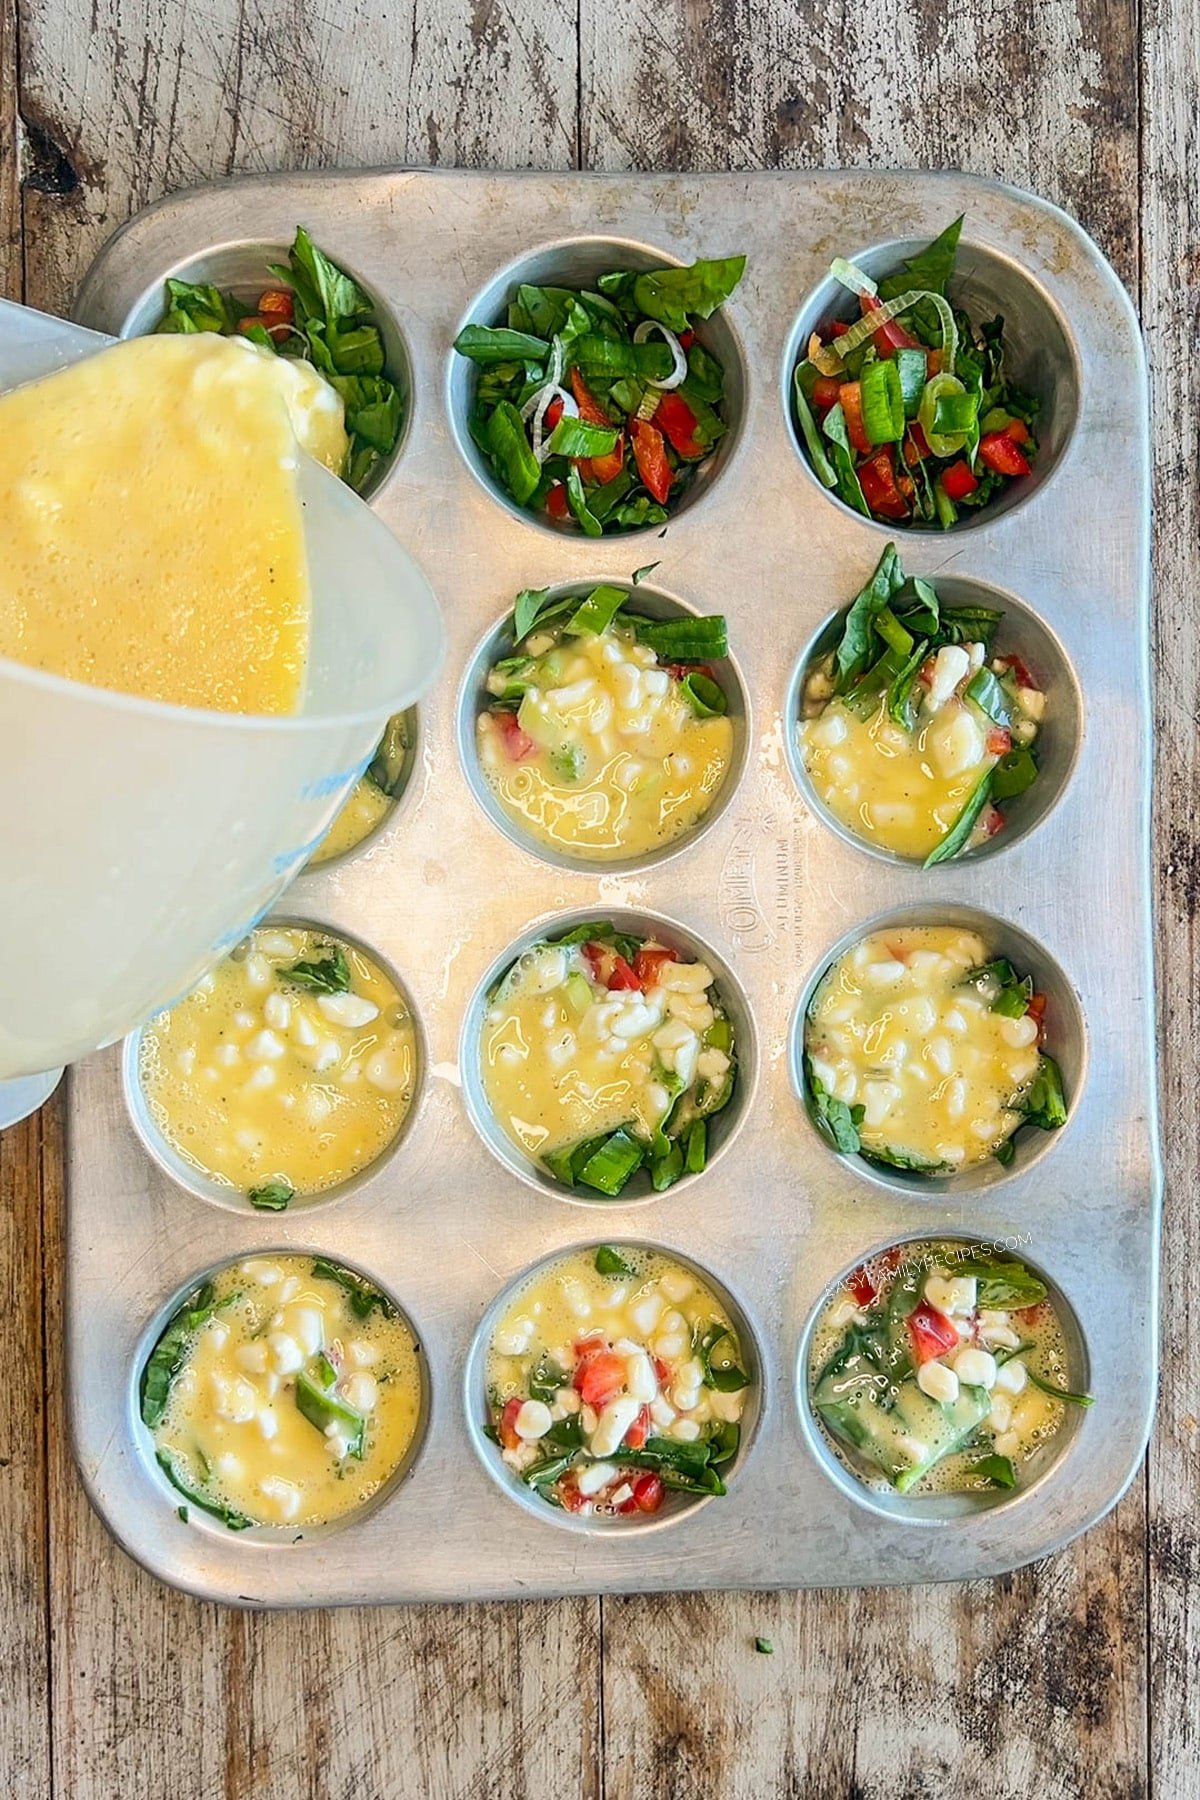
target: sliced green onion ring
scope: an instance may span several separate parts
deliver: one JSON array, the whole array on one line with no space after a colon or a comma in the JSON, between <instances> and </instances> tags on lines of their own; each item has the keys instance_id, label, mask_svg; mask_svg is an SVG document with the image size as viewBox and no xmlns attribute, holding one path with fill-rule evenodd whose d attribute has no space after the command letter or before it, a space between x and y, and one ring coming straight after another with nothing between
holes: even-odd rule
<instances>
[{"instance_id":1,"label":"sliced green onion ring","mask_svg":"<svg viewBox=\"0 0 1200 1800\"><path fill-rule=\"evenodd\" d=\"M837 257L831 262L829 273L833 278L852 292L859 294L865 293L873 298L877 292L877 284L861 268L844 258Z\"/></svg>"},{"instance_id":2,"label":"sliced green onion ring","mask_svg":"<svg viewBox=\"0 0 1200 1800\"><path fill-rule=\"evenodd\" d=\"M909 290L876 308L850 326L846 332L829 344L823 346L811 359L822 374L833 376L843 373L844 360L883 325L911 309L922 301L928 302L937 313L942 332L942 354L946 371L952 370L957 356L958 336L952 309L942 295L926 290Z\"/></svg>"}]
</instances>

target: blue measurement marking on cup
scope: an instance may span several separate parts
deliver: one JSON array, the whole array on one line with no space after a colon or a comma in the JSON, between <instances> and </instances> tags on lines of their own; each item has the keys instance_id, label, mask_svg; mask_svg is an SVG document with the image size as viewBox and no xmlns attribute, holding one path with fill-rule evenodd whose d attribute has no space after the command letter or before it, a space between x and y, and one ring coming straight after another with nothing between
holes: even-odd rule
<instances>
[{"instance_id":1,"label":"blue measurement marking on cup","mask_svg":"<svg viewBox=\"0 0 1200 1800\"><path fill-rule=\"evenodd\" d=\"M348 785L361 776L374 759L375 753L374 747L359 763L354 766L317 777L305 782L300 789L300 800L313 800L326 798L344 784Z\"/></svg>"},{"instance_id":2,"label":"blue measurement marking on cup","mask_svg":"<svg viewBox=\"0 0 1200 1800\"><path fill-rule=\"evenodd\" d=\"M362 776L374 759L376 751L375 746L356 765L305 781L300 790L300 798L305 801L323 799L340 790L348 797L350 786ZM275 854L272 863L273 872L278 875L285 875L307 860L324 839L329 828L327 825L310 840Z\"/></svg>"}]
</instances>

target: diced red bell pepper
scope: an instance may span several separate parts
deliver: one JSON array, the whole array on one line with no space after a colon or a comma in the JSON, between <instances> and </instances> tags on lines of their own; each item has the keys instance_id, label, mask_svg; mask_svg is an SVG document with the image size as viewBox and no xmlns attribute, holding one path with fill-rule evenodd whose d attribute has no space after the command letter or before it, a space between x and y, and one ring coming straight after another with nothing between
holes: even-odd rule
<instances>
[{"instance_id":1,"label":"diced red bell pepper","mask_svg":"<svg viewBox=\"0 0 1200 1800\"><path fill-rule=\"evenodd\" d=\"M900 348L923 348L919 340L910 333L895 319L887 320L873 332L872 337L878 355L882 358L890 358ZM882 304L876 296L863 293L860 297L864 317L882 308Z\"/></svg>"},{"instance_id":2,"label":"diced red bell pepper","mask_svg":"<svg viewBox=\"0 0 1200 1800\"><path fill-rule=\"evenodd\" d=\"M606 984L610 990L642 991L642 983L634 968L618 953L614 953L613 965Z\"/></svg>"},{"instance_id":3,"label":"diced red bell pepper","mask_svg":"<svg viewBox=\"0 0 1200 1800\"><path fill-rule=\"evenodd\" d=\"M1011 670L1016 676L1019 687L1028 688L1039 691L1039 683L1021 656L1011 653L996 659L1002 669Z\"/></svg>"},{"instance_id":4,"label":"diced red bell pepper","mask_svg":"<svg viewBox=\"0 0 1200 1800\"><path fill-rule=\"evenodd\" d=\"M843 320L835 320L830 325L827 335L830 340L836 339L846 334L850 328L850 322Z\"/></svg>"},{"instance_id":5,"label":"diced red bell pepper","mask_svg":"<svg viewBox=\"0 0 1200 1800\"><path fill-rule=\"evenodd\" d=\"M858 1307L865 1309L871 1305L877 1293L875 1285L865 1266L861 1266L850 1276L848 1284Z\"/></svg>"},{"instance_id":6,"label":"diced red bell pepper","mask_svg":"<svg viewBox=\"0 0 1200 1800\"><path fill-rule=\"evenodd\" d=\"M865 455L869 455L873 447L866 434L863 419L861 393L861 384L856 381L844 381L839 396L845 418L850 443L855 450Z\"/></svg>"},{"instance_id":7,"label":"diced red bell pepper","mask_svg":"<svg viewBox=\"0 0 1200 1800\"><path fill-rule=\"evenodd\" d=\"M1047 996L1043 993L1035 992L1030 998L1026 1014L1038 1025L1039 1043L1043 1040L1045 1029L1045 1017L1047 1002Z\"/></svg>"},{"instance_id":8,"label":"diced red bell pepper","mask_svg":"<svg viewBox=\"0 0 1200 1800\"><path fill-rule=\"evenodd\" d=\"M565 519L569 512L569 505L566 487L562 482L554 482L548 490L545 503L547 512L551 518L560 520Z\"/></svg>"},{"instance_id":9,"label":"diced red bell pepper","mask_svg":"<svg viewBox=\"0 0 1200 1800\"><path fill-rule=\"evenodd\" d=\"M653 1359L656 1376L660 1386L665 1386L671 1378L671 1371L669 1366L662 1358L657 1357Z\"/></svg>"},{"instance_id":10,"label":"diced red bell pepper","mask_svg":"<svg viewBox=\"0 0 1200 1800\"><path fill-rule=\"evenodd\" d=\"M908 508L897 483L890 447L884 447L860 465L857 471L864 498L871 513L877 516L890 519L901 519L908 516Z\"/></svg>"},{"instance_id":11,"label":"diced red bell pepper","mask_svg":"<svg viewBox=\"0 0 1200 1800\"><path fill-rule=\"evenodd\" d=\"M1028 441L1031 435L1025 423L1019 418L1013 417L1004 429L1007 436L1011 438L1013 442L1019 445Z\"/></svg>"},{"instance_id":12,"label":"diced red bell pepper","mask_svg":"<svg viewBox=\"0 0 1200 1800\"><path fill-rule=\"evenodd\" d=\"M583 944L582 951L593 977L611 990L640 989L642 985L633 967L612 946L593 942Z\"/></svg>"},{"instance_id":13,"label":"diced red bell pepper","mask_svg":"<svg viewBox=\"0 0 1200 1800\"><path fill-rule=\"evenodd\" d=\"M259 296L258 313L270 317L277 322L282 321L291 322L294 316L294 297L289 289L267 289Z\"/></svg>"},{"instance_id":14,"label":"diced red bell pepper","mask_svg":"<svg viewBox=\"0 0 1200 1800\"><path fill-rule=\"evenodd\" d=\"M959 1344L959 1338L954 1325L948 1317L923 1299L907 1320L913 1359L919 1365L942 1356Z\"/></svg>"},{"instance_id":15,"label":"diced red bell pepper","mask_svg":"<svg viewBox=\"0 0 1200 1800\"><path fill-rule=\"evenodd\" d=\"M578 1487L574 1482L564 1480L559 1484L558 1495L566 1511L574 1513L580 1512L587 1503L586 1497L581 1493Z\"/></svg>"},{"instance_id":16,"label":"diced red bell pepper","mask_svg":"<svg viewBox=\"0 0 1200 1800\"><path fill-rule=\"evenodd\" d=\"M940 349L931 348L926 350L927 372L927 380L942 371L942 353Z\"/></svg>"},{"instance_id":17,"label":"diced red bell pepper","mask_svg":"<svg viewBox=\"0 0 1200 1800\"><path fill-rule=\"evenodd\" d=\"M564 403L560 395L555 395L549 403L544 414L543 427L546 433L552 432L562 417L564 408Z\"/></svg>"},{"instance_id":18,"label":"diced red bell pepper","mask_svg":"<svg viewBox=\"0 0 1200 1800\"><path fill-rule=\"evenodd\" d=\"M675 951L665 947L642 947L636 952L633 968L643 989L647 989L658 983L663 965L679 960Z\"/></svg>"},{"instance_id":19,"label":"diced red bell pepper","mask_svg":"<svg viewBox=\"0 0 1200 1800\"><path fill-rule=\"evenodd\" d=\"M672 472L666 455L663 434L649 421L638 420L635 416L629 421L635 459L640 478L655 501L661 505L666 503L672 482Z\"/></svg>"},{"instance_id":20,"label":"diced red bell pepper","mask_svg":"<svg viewBox=\"0 0 1200 1800\"><path fill-rule=\"evenodd\" d=\"M523 1402L520 1396L513 1396L505 1403L499 1422L498 1431L503 1449L516 1449L521 1441L515 1429L515 1420L521 1409Z\"/></svg>"},{"instance_id":21,"label":"diced red bell pepper","mask_svg":"<svg viewBox=\"0 0 1200 1800\"><path fill-rule=\"evenodd\" d=\"M611 1350L600 1349L590 1353L581 1360L574 1372L573 1385L584 1403L598 1412L621 1392L625 1384L626 1372L624 1359Z\"/></svg>"},{"instance_id":22,"label":"diced red bell pepper","mask_svg":"<svg viewBox=\"0 0 1200 1800\"><path fill-rule=\"evenodd\" d=\"M988 434L981 439L979 446L979 456L986 466L995 472L1008 477L1018 477L1031 473L1031 466L1024 453L1005 430Z\"/></svg>"},{"instance_id":23,"label":"diced red bell pepper","mask_svg":"<svg viewBox=\"0 0 1200 1800\"><path fill-rule=\"evenodd\" d=\"M839 399L844 382L844 377L818 376L814 383L812 395L813 404L817 411L823 414L829 410Z\"/></svg>"},{"instance_id":24,"label":"diced red bell pepper","mask_svg":"<svg viewBox=\"0 0 1200 1800\"><path fill-rule=\"evenodd\" d=\"M1002 756L1006 755L1012 746L1012 738L1011 733L1006 727L994 726L988 733L986 741L986 750L989 755Z\"/></svg>"},{"instance_id":25,"label":"diced red bell pepper","mask_svg":"<svg viewBox=\"0 0 1200 1800\"><path fill-rule=\"evenodd\" d=\"M613 450L607 454L589 459L579 459L578 464L582 478L602 486L616 479L623 469L625 460L625 440L624 433L619 433Z\"/></svg>"},{"instance_id":26,"label":"diced red bell pepper","mask_svg":"<svg viewBox=\"0 0 1200 1800\"><path fill-rule=\"evenodd\" d=\"M1006 821L1004 815L998 807L988 804L983 817L983 826L986 837L990 838L1000 833L1005 827Z\"/></svg>"},{"instance_id":27,"label":"diced red bell pepper","mask_svg":"<svg viewBox=\"0 0 1200 1800\"><path fill-rule=\"evenodd\" d=\"M1048 1303L1043 1301L1021 1309L1017 1309L1014 1315L1023 1325L1034 1326L1046 1317Z\"/></svg>"},{"instance_id":28,"label":"diced red bell pepper","mask_svg":"<svg viewBox=\"0 0 1200 1800\"><path fill-rule=\"evenodd\" d=\"M689 328L678 334L678 340L682 349L686 352L690 351L696 340L696 336L695 331Z\"/></svg>"},{"instance_id":29,"label":"diced red bell pepper","mask_svg":"<svg viewBox=\"0 0 1200 1800\"><path fill-rule=\"evenodd\" d=\"M697 460L706 454L706 447L695 438L698 422L696 416L683 398L676 393L669 391L663 393L654 414L654 423L665 435L678 454L687 460Z\"/></svg>"},{"instance_id":30,"label":"diced red bell pepper","mask_svg":"<svg viewBox=\"0 0 1200 1800\"><path fill-rule=\"evenodd\" d=\"M533 739L519 724L516 712L502 711L492 715L499 731L504 749L510 761L520 763L531 759L536 753L537 747Z\"/></svg>"},{"instance_id":31,"label":"diced red bell pepper","mask_svg":"<svg viewBox=\"0 0 1200 1800\"><path fill-rule=\"evenodd\" d=\"M964 499L977 490L980 481L973 473L965 459L960 459L942 471L941 478L943 488L948 498L956 502Z\"/></svg>"},{"instance_id":32,"label":"diced red bell pepper","mask_svg":"<svg viewBox=\"0 0 1200 1800\"><path fill-rule=\"evenodd\" d=\"M579 409L580 418L586 422L612 429L612 421L591 392L577 368L571 368L570 377L573 394Z\"/></svg>"},{"instance_id":33,"label":"diced red bell pepper","mask_svg":"<svg viewBox=\"0 0 1200 1800\"><path fill-rule=\"evenodd\" d=\"M646 1473L640 1477L634 1486L634 1498L638 1511L649 1514L656 1512L661 1505L664 1497L664 1485L660 1477L653 1473Z\"/></svg>"},{"instance_id":34,"label":"diced red bell pepper","mask_svg":"<svg viewBox=\"0 0 1200 1800\"><path fill-rule=\"evenodd\" d=\"M644 1446L650 1430L650 1416L648 1407L643 1405L638 1415L626 1431L623 1442L630 1449L640 1449Z\"/></svg>"},{"instance_id":35,"label":"diced red bell pepper","mask_svg":"<svg viewBox=\"0 0 1200 1800\"><path fill-rule=\"evenodd\" d=\"M930 455L929 447L922 428L918 422L912 421L908 427L904 443L904 459L911 466Z\"/></svg>"},{"instance_id":36,"label":"diced red bell pepper","mask_svg":"<svg viewBox=\"0 0 1200 1800\"><path fill-rule=\"evenodd\" d=\"M591 1332L574 1341L573 1352L577 1361L592 1352L609 1347L608 1341L601 1332Z\"/></svg>"}]
</instances>

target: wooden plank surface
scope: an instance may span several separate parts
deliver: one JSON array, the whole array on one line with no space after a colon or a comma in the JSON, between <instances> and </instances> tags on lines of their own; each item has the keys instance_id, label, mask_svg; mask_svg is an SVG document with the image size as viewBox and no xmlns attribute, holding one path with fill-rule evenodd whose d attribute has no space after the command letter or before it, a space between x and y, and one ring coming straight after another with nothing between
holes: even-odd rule
<instances>
[{"instance_id":1,"label":"wooden plank surface","mask_svg":"<svg viewBox=\"0 0 1200 1800\"><path fill-rule=\"evenodd\" d=\"M48 1356L49 1463L36 1382L5 1387L0 1478L0 1794L153 1800L372 1800L604 1795L610 1800L795 1796L1028 1795L1130 1800L1195 1795L1200 1751L1190 1675L1197 1654L1197 1225L1183 1215L1169 1221L1162 1419L1148 1470L1110 1519L1058 1558L993 1584L862 1593L688 1597L298 1616L227 1614L168 1594L124 1560L86 1508L69 1464L57 1356ZM416 161L559 167L956 165L1037 188L1078 214L1143 304L1163 410L1178 422L1156 438L1162 790L1158 837L1168 1166L1174 1193L1191 1196L1200 1173L1193 1038L1197 998L1197 631L1190 578L1197 533L1195 341L1197 256L1195 11L1185 0L1150 0L1142 14L1113 0L1016 10L988 0L827 9L778 0L580 0L377 4L125 5L89 20L52 0L26 0L19 10L20 84L9 0L0 0L0 283L59 309L108 231L162 191L236 169ZM56 1108L0 1147L0 1267L11 1303L0 1318L7 1367L39 1367L44 1335L36 1272L47 1267L46 1343L61 1341L61 1159Z\"/></svg>"}]
</instances>

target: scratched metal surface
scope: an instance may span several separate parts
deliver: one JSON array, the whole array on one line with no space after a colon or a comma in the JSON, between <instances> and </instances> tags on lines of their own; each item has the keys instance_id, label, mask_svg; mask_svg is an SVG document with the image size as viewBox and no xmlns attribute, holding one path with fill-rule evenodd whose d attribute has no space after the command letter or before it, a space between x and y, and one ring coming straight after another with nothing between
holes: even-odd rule
<instances>
[{"instance_id":1,"label":"scratched metal surface","mask_svg":"<svg viewBox=\"0 0 1200 1800\"><path fill-rule=\"evenodd\" d=\"M1025 195L964 177L840 173L606 177L404 172L250 179L173 198L135 220L102 254L79 299L83 323L118 332L144 318L163 277L214 247L287 242L297 220L390 306L412 370L412 412L401 456L372 501L430 573L447 615L449 661L421 712L419 766L392 823L361 856L296 881L278 910L357 935L397 969L425 1032L426 1070L399 1152L346 1196L272 1217L236 1214L184 1192L144 1153L125 1112L116 1047L74 1069L69 1102L68 1378L75 1449L91 1501L128 1551L167 1582L221 1600L284 1606L607 1591L919 1581L995 1573L1050 1551L1103 1515L1130 1480L1149 1428L1155 1382L1160 1184L1155 1110L1147 826L1149 769L1147 415L1141 345L1127 297L1088 239L1060 212ZM1079 416L1050 481L1024 504L965 533L904 539L906 566L993 583L1025 601L1063 645L1063 677L1083 701L1078 756L1058 805L1037 828L981 857L927 872L883 861L844 841L806 807L784 752L784 710L800 652L870 571L885 538L828 500L801 466L782 407L785 368L799 313L834 253L933 234L962 209L977 256L1027 273L1058 310L1078 383ZM450 418L454 333L510 263L569 239L538 267L621 262L584 239L609 238L678 260L745 249L748 271L726 318L744 360L743 420L716 480L664 533L593 541L553 534L501 505L468 467ZM508 841L484 814L461 756L457 711L464 671L521 586L622 577L656 558L661 588L702 610L725 610L748 699L748 754L740 790L707 834L656 868L615 874L558 869ZM664 916L714 948L742 985L758 1039L736 1132L710 1171L649 1202L582 1205L551 1194L502 1165L471 1124L462 1090L460 1034L480 980L513 939L567 912L618 908ZM179 1522L134 1418L135 1371L171 1300L210 1266L264 1248L328 1253L361 1268L392 1291L415 1322L429 1362L431 1396L424 1442L408 1476L366 1517L291 1543ZM519 1505L482 1463L471 1341L499 1289L549 1251L623 1238L674 1247L731 1290L753 1331L763 1391L756 1429L727 1498L631 1531L567 1529L550 1509ZM806 1325L831 1281L866 1250L900 1237L948 1231L1019 1238L1073 1307L1096 1400L1046 1478L1009 1502L964 1518L917 1523L867 1510L825 1465L797 1403L797 1357ZM990 1186L913 1190L871 1179L819 1143L794 1088L794 1030L798 1001L842 934L895 909L923 904L982 911L1038 946L1038 972L1057 986L1077 1086L1069 1127ZM1102 458L1108 505L1094 509Z\"/></svg>"}]
</instances>

